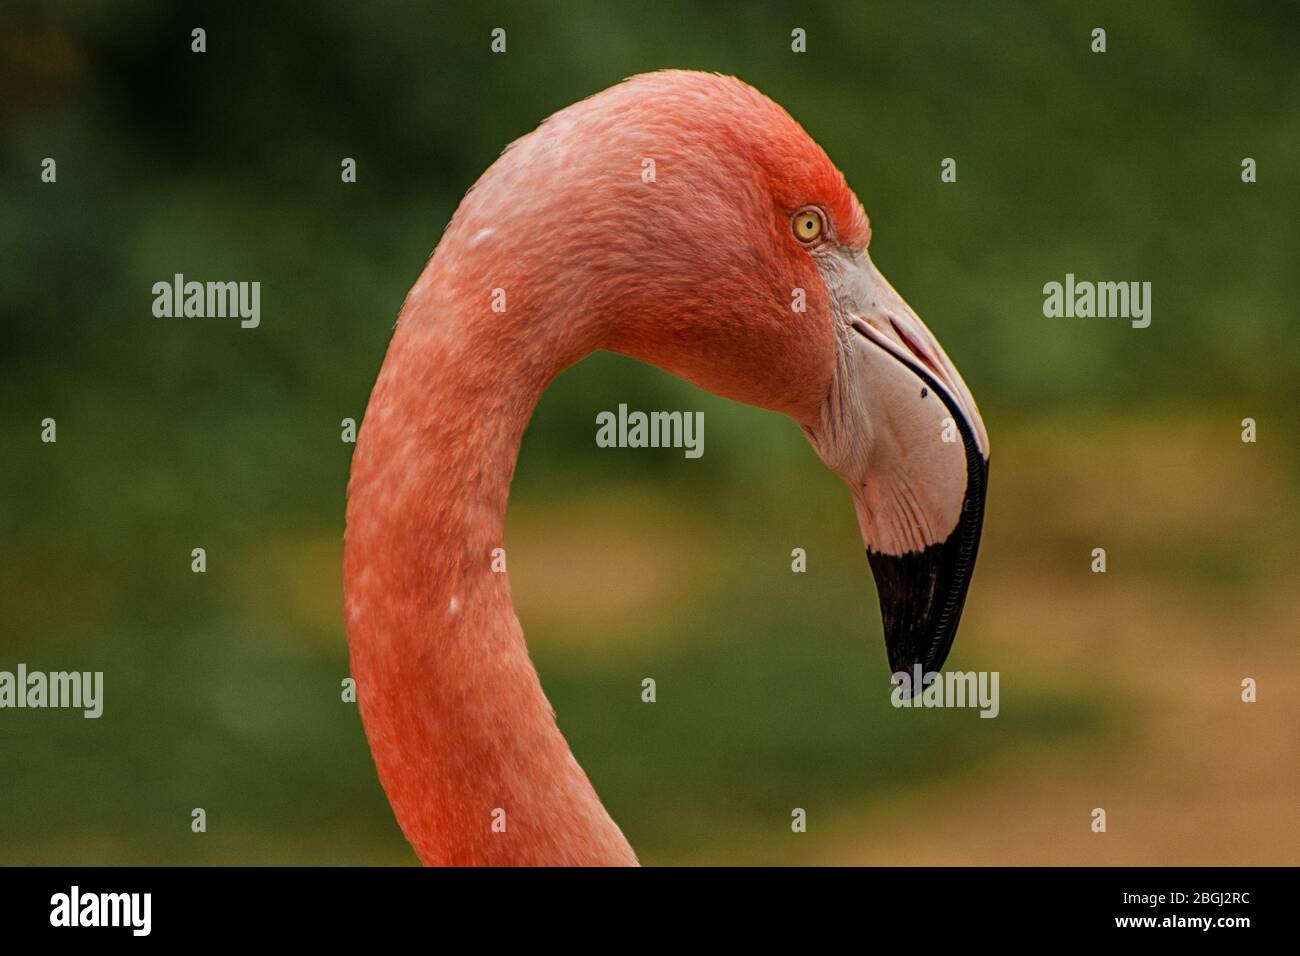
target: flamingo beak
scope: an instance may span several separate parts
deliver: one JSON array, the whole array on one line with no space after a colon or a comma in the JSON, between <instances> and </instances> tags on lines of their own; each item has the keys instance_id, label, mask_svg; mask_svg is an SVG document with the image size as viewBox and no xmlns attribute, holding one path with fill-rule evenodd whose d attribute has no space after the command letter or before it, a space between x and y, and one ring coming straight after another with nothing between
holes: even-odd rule
<instances>
[{"instance_id":1,"label":"flamingo beak","mask_svg":"<svg viewBox=\"0 0 1300 956\"><path fill-rule=\"evenodd\" d=\"M988 473L988 438L971 393L935 338L862 251L828 272L843 318L835 384L823 408L821 429L808 432L822 459L849 483L880 601L888 659L893 673L929 673L942 667L953 644L974 569L982 529Z\"/></svg>"}]
</instances>

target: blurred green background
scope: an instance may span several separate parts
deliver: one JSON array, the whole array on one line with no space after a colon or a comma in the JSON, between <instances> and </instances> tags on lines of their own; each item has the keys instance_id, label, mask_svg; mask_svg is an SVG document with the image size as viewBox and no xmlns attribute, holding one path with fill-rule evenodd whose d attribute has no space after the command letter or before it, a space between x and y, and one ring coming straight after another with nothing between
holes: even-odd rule
<instances>
[{"instance_id":1,"label":"blurred green background","mask_svg":"<svg viewBox=\"0 0 1300 956\"><path fill-rule=\"evenodd\" d=\"M1001 671L1002 716L890 709L879 617L848 494L788 421L716 398L620 356L596 355L563 375L542 400L523 445L507 536L518 612L562 730L644 862L1295 863L1297 841L1297 462L1300 92L1296 7L1282 4L863 4L525 3L93 4L47 1L0 10L0 602L0 668L104 670L106 711L97 722L68 711L0 711L0 863L414 863L375 777L355 706L339 701L347 666L339 569L349 455L339 420L362 415L399 307L463 193L504 147L552 112L638 72L674 66L737 74L785 106L841 166L873 219L873 258L939 336L979 400L994 446L985 545L951 667ZM594 415L618 406L705 411L706 456L596 448ZM262 281L262 324L153 319L151 285L174 275ZM1151 281L1153 323L1044 319L1041 286L1069 272L1082 279ZM1244 676L1260 681L1259 704L1238 702ZM1108 548L1108 574L1089 573L1091 548ZM809 833L790 833L790 808L808 809ZM1107 835L1088 832L1094 806L1111 814ZM790 548L808 549L808 574L790 573ZM357 158L358 183L340 184L341 158ZM488 33L507 28L508 53L491 55ZM642 677L657 679L659 703L640 703ZM190 832L190 808L207 809L208 833ZM207 549L208 573L190 573L190 550ZM1245 416L1259 420L1258 444L1240 442ZM1242 157L1258 161L1258 184L1241 183ZM958 182L940 183L942 158L957 158ZM808 53L790 52L791 28L807 30ZM58 160L57 185L38 178L45 156ZM39 441L44 417L57 419L58 444ZM189 52L194 26L207 29L207 53ZM1089 52L1095 26L1107 29L1108 52Z\"/></svg>"}]
</instances>

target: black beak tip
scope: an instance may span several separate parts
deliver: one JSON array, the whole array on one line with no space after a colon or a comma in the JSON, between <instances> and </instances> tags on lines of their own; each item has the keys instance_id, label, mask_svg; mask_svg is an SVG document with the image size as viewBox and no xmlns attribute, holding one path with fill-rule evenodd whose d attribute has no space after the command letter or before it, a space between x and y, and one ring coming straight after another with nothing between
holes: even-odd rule
<instances>
[{"instance_id":1,"label":"black beak tip","mask_svg":"<svg viewBox=\"0 0 1300 956\"><path fill-rule=\"evenodd\" d=\"M906 673L910 679L915 677L918 668L921 676L940 671L949 655L955 635L955 628L947 635L936 633L931 629L914 632L910 630L902 632L896 630L892 632L886 628L886 648L891 674Z\"/></svg>"},{"instance_id":2,"label":"black beak tip","mask_svg":"<svg viewBox=\"0 0 1300 956\"><path fill-rule=\"evenodd\" d=\"M936 670L944 664L952 645L964 596L952 594L951 560L950 539L919 552L891 555L868 551L868 558L877 586L883 622L887 654L892 673L905 673L912 677L915 666L920 665L923 674Z\"/></svg>"},{"instance_id":3,"label":"black beak tip","mask_svg":"<svg viewBox=\"0 0 1300 956\"><path fill-rule=\"evenodd\" d=\"M911 677L919 664L922 675L940 670L948 657L956 635L974 567L982 528L988 459L979 462L978 482L971 481L958 525L944 541L930 545L923 550L894 555L866 551L879 595L888 658L892 674L905 673Z\"/></svg>"},{"instance_id":4,"label":"black beak tip","mask_svg":"<svg viewBox=\"0 0 1300 956\"><path fill-rule=\"evenodd\" d=\"M943 665L947 656L947 651L941 656L920 657L914 652L910 644L901 646L897 643L891 643L889 634L886 634L886 644L891 674L907 673L909 678L913 677L918 666L922 675L938 671Z\"/></svg>"}]
</instances>

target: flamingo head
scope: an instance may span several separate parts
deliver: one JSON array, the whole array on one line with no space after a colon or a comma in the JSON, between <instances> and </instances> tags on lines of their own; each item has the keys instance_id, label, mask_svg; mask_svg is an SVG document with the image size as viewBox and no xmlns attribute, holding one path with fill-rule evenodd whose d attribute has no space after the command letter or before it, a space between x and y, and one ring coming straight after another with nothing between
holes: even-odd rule
<instances>
[{"instance_id":1,"label":"flamingo head","mask_svg":"<svg viewBox=\"0 0 1300 956\"><path fill-rule=\"evenodd\" d=\"M935 337L874 265L868 252L872 231L862 206L824 151L782 108L739 80L710 74L668 71L636 77L558 114L515 147L520 175L552 171L571 188L516 190L517 202L548 211L546 234L518 254L525 257L547 248L537 267L577 311L605 315L599 346L648 361L720 395L785 413L798 422L822 460L848 483L880 599L888 656L893 671L938 670L951 648L973 571L983 519L989 442L973 396Z\"/></svg>"}]
</instances>

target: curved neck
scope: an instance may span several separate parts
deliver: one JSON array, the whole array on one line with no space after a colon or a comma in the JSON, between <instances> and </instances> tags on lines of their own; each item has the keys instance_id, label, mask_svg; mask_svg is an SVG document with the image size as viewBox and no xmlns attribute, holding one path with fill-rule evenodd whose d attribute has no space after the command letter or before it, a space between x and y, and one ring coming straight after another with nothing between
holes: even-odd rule
<instances>
[{"instance_id":1,"label":"curved neck","mask_svg":"<svg viewBox=\"0 0 1300 956\"><path fill-rule=\"evenodd\" d=\"M507 574L494 569L494 549L503 548L506 504L524 428L543 389L563 368L595 347L580 331L531 305L522 285L505 287L511 298L507 312L493 312L491 289L456 251L440 248L409 297L370 401L356 447L350 479L344 566L345 614L360 709L382 783L407 837L425 864L635 865L633 850L602 806L560 732L529 656L512 604Z\"/></svg>"}]
</instances>

